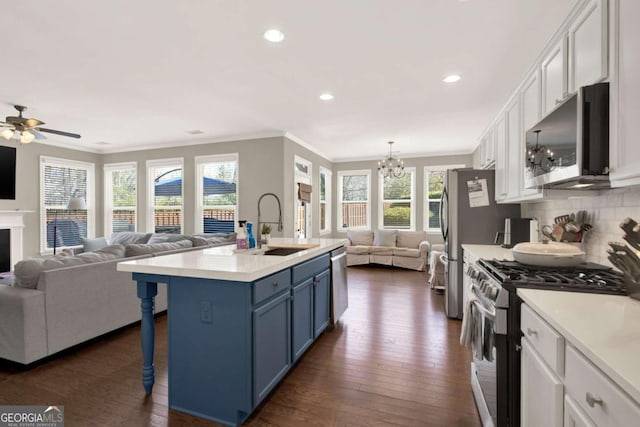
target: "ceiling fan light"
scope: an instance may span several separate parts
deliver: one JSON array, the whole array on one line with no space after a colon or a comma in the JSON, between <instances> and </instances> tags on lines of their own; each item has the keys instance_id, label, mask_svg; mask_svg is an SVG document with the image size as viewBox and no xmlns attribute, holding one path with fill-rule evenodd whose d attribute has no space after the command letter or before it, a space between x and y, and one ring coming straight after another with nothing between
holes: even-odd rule
<instances>
[{"instance_id":1,"label":"ceiling fan light","mask_svg":"<svg viewBox=\"0 0 640 427\"><path fill-rule=\"evenodd\" d=\"M35 135L30 132L26 130L21 132L20 141L22 143L23 143L27 144L31 142L35 139Z\"/></svg>"},{"instance_id":2,"label":"ceiling fan light","mask_svg":"<svg viewBox=\"0 0 640 427\"><path fill-rule=\"evenodd\" d=\"M0 135L7 140L10 140L13 136L15 132L13 129L7 128L0 132Z\"/></svg>"}]
</instances>

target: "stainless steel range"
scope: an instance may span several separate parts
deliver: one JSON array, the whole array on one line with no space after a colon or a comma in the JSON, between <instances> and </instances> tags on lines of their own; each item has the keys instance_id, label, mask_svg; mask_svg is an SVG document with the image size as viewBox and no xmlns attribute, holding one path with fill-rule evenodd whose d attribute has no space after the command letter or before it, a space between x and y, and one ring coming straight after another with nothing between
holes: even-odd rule
<instances>
[{"instance_id":1,"label":"stainless steel range","mask_svg":"<svg viewBox=\"0 0 640 427\"><path fill-rule=\"evenodd\" d=\"M627 295L622 274L602 265L587 263L571 268L548 268L524 265L513 261L481 260L471 267L467 273L471 278L471 315L475 317L474 322L481 322L481 341L473 345L473 361L471 365L471 382L474 395L484 426L520 426L520 349L522 335L520 329L520 309L521 301L516 293L517 288L531 288L563 291L614 294Z\"/></svg>"}]
</instances>

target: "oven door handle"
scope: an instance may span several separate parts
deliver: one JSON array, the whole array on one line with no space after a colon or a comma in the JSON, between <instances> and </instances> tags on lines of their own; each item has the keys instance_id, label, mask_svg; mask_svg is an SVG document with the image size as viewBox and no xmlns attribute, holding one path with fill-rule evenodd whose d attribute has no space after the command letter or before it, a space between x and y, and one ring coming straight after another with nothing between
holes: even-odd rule
<instances>
[{"instance_id":1,"label":"oven door handle","mask_svg":"<svg viewBox=\"0 0 640 427\"><path fill-rule=\"evenodd\" d=\"M493 311L488 310L479 300L473 300L472 303L474 303L479 311L481 312L484 317L487 317L491 319L491 320L495 320L495 310Z\"/></svg>"}]
</instances>

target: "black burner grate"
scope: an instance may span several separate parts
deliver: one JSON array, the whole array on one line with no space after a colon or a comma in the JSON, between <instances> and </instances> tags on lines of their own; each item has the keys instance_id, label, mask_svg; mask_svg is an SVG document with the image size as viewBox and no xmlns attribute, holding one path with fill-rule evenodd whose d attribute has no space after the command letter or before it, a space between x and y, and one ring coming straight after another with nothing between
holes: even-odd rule
<instances>
[{"instance_id":1,"label":"black burner grate","mask_svg":"<svg viewBox=\"0 0 640 427\"><path fill-rule=\"evenodd\" d=\"M512 261L486 260L479 261L503 286L515 288L520 287L554 290L600 293L626 295L626 290L623 275L608 267L592 263L585 263L575 267L566 268L529 266Z\"/></svg>"}]
</instances>

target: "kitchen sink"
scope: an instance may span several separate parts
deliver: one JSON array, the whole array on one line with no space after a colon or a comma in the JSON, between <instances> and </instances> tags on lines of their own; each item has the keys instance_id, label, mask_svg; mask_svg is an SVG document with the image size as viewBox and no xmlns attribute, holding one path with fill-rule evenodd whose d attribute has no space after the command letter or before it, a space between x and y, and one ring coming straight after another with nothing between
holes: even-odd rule
<instances>
[{"instance_id":1,"label":"kitchen sink","mask_svg":"<svg viewBox=\"0 0 640 427\"><path fill-rule=\"evenodd\" d=\"M306 248L294 247L276 247L278 248L272 248L267 250L262 254L266 255L281 256L286 256L301 251L306 250Z\"/></svg>"},{"instance_id":2,"label":"kitchen sink","mask_svg":"<svg viewBox=\"0 0 640 427\"><path fill-rule=\"evenodd\" d=\"M317 244L312 246L304 244L291 244L289 245L276 245L275 247L270 245L266 246L266 245L261 248L245 249L240 250L238 249L234 249L233 252L237 254L249 255L258 256L268 255L273 256L286 256L305 250L318 246Z\"/></svg>"}]
</instances>

